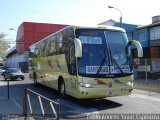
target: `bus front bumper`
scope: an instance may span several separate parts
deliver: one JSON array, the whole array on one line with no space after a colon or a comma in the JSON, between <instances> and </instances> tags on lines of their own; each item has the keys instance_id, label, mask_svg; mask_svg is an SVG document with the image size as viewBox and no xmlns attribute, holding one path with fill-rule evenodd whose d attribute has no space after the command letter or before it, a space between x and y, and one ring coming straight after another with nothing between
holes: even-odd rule
<instances>
[{"instance_id":1,"label":"bus front bumper","mask_svg":"<svg viewBox=\"0 0 160 120\"><path fill-rule=\"evenodd\" d=\"M80 87L78 96L76 96L80 99L88 99L101 98L110 97L117 96L121 96L130 95L132 93L133 89L133 87L131 87L125 86L127 87L115 88L98 88L96 89L92 88L88 88Z\"/></svg>"}]
</instances>

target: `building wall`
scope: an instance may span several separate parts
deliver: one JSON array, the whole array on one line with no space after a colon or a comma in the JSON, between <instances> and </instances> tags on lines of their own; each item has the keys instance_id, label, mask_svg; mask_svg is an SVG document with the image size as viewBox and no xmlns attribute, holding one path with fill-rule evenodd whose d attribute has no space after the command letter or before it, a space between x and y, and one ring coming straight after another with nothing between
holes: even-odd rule
<instances>
[{"instance_id":1,"label":"building wall","mask_svg":"<svg viewBox=\"0 0 160 120\"><path fill-rule=\"evenodd\" d=\"M122 23L120 27L120 24L120 23L117 22L114 26L115 26L124 28L128 34L129 33L135 31L137 27L137 25L130 24L124 23Z\"/></svg>"},{"instance_id":2,"label":"building wall","mask_svg":"<svg viewBox=\"0 0 160 120\"><path fill-rule=\"evenodd\" d=\"M5 66L7 67L11 67L20 68L22 72L28 72L28 64L29 52L25 52L25 53L21 55L15 54L9 57L5 62Z\"/></svg>"},{"instance_id":3,"label":"building wall","mask_svg":"<svg viewBox=\"0 0 160 120\"><path fill-rule=\"evenodd\" d=\"M160 23L157 27L157 24L156 26L150 27L150 46L154 47L152 46L158 46L156 47L160 46Z\"/></svg>"},{"instance_id":4,"label":"building wall","mask_svg":"<svg viewBox=\"0 0 160 120\"><path fill-rule=\"evenodd\" d=\"M151 54L151 58L154 59L160 59L160 46L156 47L150 47Z\"/></svg>"},{"instance_id":5,"label":"building wall","mask_svg":"<svg viewBox=\"0 0 160 120\"><path fill-rule=\"evenodd\" d=\"M19 68L19 62L24 62L28 61L28 59L25 55L25 54L21 55L18 55L9 59L8 58L5 62L5 66L10 67L14 67Z\"/></svg>"},{"instance_id":6,"label":"building wall","mask_svg":"<svg viewBox=\"0 0 160 120\"><path fill-rule=\"evenodd\" d=\"M16 47L17 51L20 55L24 53L24 52L29 50L29 46L34 43L46 37L55 32L56 32L61 29L67 26L67 25L54 24L42 23L35 23L27 22L23 22L19 27L18 29L16 41Z\"/></svg>"}]
</instances>

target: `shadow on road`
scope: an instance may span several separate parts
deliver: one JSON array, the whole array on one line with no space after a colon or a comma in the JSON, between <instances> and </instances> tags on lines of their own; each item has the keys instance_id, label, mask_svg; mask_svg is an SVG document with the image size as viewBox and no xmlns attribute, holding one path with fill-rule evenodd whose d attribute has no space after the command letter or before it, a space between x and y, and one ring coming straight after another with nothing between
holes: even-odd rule
<instances>
[{"instance_id":1,"label":"shadow on road","mask_svg":"<svg viewBox=\"0 0 160 120\"><path fill-rule=\"evenodd\" d=\"M99 110L103 110L115 108L122 106L122 104L109 100L105 99L97 99L93 100L83 100L79 101L81 100L75 101L77 100L72 100L73 102L81 106L82 107L89 109L90 108L97 108Z\"/></svg>"}]
</instances>

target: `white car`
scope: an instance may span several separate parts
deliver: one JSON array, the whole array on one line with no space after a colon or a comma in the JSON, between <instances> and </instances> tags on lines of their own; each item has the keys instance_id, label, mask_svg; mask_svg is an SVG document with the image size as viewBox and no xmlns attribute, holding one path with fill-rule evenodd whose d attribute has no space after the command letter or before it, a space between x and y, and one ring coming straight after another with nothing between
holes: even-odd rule
<instances>
[{"instance_id":1,"label":"white car","mask_svg":"<svg viewBox=\"0 0 160 120\"><path fill-rule=\"evenodd\" d=\"M3 72L4 74L5 70L1 69L0 69L0 74L1 76Z\"/></svg>"},{"instance_id":2,"label":"white car","mask_svg":"<svg viewBox=\"0 0 160 120\"><path fill-rule=\"evenodd\" d=\"M1 67L0 70L0 75L4 75L3 74L5 71L6 67Z\"/></svg>"},{"instance_id":3,"label":"white car","mask_svg":"<svg viewBox=\"0 0 160 120\"><path fill-rule=\"evenodd\" d=\"M4 73L3 75L5 80L10 79L11 80L20 78L20 79L24 80L25 76L18 68L7 68Z\"/></svg>"}]
</instances>

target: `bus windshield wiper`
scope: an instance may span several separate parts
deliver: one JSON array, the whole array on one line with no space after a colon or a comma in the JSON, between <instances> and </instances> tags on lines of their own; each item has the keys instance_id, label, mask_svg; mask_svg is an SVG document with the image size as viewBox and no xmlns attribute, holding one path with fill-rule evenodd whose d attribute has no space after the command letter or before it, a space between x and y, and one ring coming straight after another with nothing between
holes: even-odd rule
<instances>
[{"instance_id":1,"label":"bus windshield wiper","mask_svg":"<svg viewBox=\"0 0 160 120\"><path fill-rule=\"evenodd\" d=\"M114 61L114 62L122 74L124 73L122 69L117 62L113 56L110 48L108 47L109 52L111 60Z\"/></svg>"},{"instance_id":2,"label":"bus windshield wiper","mask_svg":"<svg viewBox=\"0 0 160 120\"><path fill-rule=\"evenodd\" d=\"M103 66L106 61L106 58L104 58L101 63L99 68L98 68L97 73L98 75L101 71Z\"/></svg>"}]
</instances>

